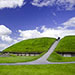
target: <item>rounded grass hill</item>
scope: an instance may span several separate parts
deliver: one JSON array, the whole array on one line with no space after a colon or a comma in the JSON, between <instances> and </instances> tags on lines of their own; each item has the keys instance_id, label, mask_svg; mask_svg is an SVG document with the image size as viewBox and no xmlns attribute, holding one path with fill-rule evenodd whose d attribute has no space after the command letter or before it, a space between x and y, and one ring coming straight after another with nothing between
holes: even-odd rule
<instances>
[{"instance_id":1,"label":"rounded grass hill","mask_svg":"<svg viewBox=\"0 0 75 75\"><path fill-rule=\"evenodd\" d=\"M55 51L62 52L75 52L75 36L67 36L63 38L62 38L56 48Z\"/></svg>"},{"instance_id":2,"label":"rounded grass hill","mask_svg":"<svg viewBox=\"0 0 75 75\"><path fill-rule=\"evenodd\" d=\"M9 47L2 51L5 52L43 52L48 51L48 50L53 43L54 43L56 39L54 38L49 38L46 37L42 38L38 38L34 39L24 40Z\"/></svg>"},{"instance_id":3,"label":"rounded grass hill","mask_svg":"<svg viewBox=\"0 0 75 75\"><path fill-rule=\"evenodd\" d=\"M62 38L56 48L54 52L48 57L48 61L57 62L71 62L75 61L75 57L64 57L57 53L58 52L75 52L75 36L67 36L63 38Z\"/></svg>"}]
</instances>

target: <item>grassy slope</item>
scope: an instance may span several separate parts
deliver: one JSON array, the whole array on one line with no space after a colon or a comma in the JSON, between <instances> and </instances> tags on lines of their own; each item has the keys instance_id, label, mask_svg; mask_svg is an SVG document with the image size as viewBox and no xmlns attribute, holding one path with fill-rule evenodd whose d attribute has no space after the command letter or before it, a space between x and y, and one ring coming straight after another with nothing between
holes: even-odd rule
<instances>
[{"instance_id":1,"label":"grassy slope","mask_svg":"<svg viewBox=\"0 0 75 75\"><path fill-rule=\"evenodd\" d=\"M65 37L61 40L60 41L55 50L55 51L66 52L73 52L74 51L75 53L75 36L68 36L66 37Z\"/></svg>"},{"instance_id":2,"label":"grassy slope","mask_svg":"<svg viewBox=\"0 0 75 75\"><path fill-rule=\"evenodd\" d=\"M75 61L75 57L64 57L56 53L56 51L65 52L73 52L74 51L75 53L75 36L68 36L64 38L59 42L59 43L54 52L49 56L48 61L57 62L64 62Z\"/></svg>"},{"instance_id":3,"label":"grassy slope","mask_svg":"<svg viewBox=\"0 0 75 75\"><path fill-rule=\"evenodd\" d=\"M51 64L49 65L25 65L11 66L0 66L0 75L75 75L75 64Z\"/></svg>"},{"instance_id":4,"label":"grassy slope","mask_svg":"<svg viewBox=\"0 0 75 75\"><path fill-rule=\"evenodd\" d=\"M50 38L39 38L35 39L25 40L18 43L4 50L4 52L44 52L38 56L28 56L30 57L26 56L22 56L10 57L0 57L0 63L9 63L22 62L32 61L37 59L43 55L47 50L48 52L48 50L55 40L56 39Z\"/></svg>"},{"instance_id":5,"label":"grassy slope","mask_svg":"<svg viewBox=\"0 0 75 75\"><path fill-rule=\"evenodd\" d=\"M43 52L48 51L48 50L55 40L54 38L38 38L34 39L24 40L18 43L13 45L13 46L9 47L3 51L6 52Z\"/></svg>"}]
</instances>

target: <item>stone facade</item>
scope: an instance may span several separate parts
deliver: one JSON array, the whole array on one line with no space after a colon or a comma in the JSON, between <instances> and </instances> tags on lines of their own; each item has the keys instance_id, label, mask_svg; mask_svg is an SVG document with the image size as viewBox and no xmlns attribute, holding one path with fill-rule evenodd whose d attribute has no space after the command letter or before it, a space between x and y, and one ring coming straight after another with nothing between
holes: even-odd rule
<instances>
[{"instance_id":1,"label":"stone facade","mask_svg":"<svg viewBox=\"0 0 75 75\"><path fill-rule=\"evenodd\" d=\"M64 57L75 57L75 52L56 52L59 54Z\"/></svg>"},{"instance_id":2,"label":"stone facade","mask_svg":"<svg viewBox=\"0 0 75 75\"><path fill-rule=\"evenodd\" d=\"M4 53L0 56L6 56L4 57L9 56L11 55L9 54L13 54L17 56L37 56L41 54L42 53Z\"/></svg>"},{"instance_id":3,"label":"stone facade","mask_svg":"<svg viewBox=\"0 0 75 75\"><path fill-rule=\"evenodd\" d=\"M72 55L70 54L65 54L62 56L67 57L72 57Z\"/></svg>"}]
</instances>

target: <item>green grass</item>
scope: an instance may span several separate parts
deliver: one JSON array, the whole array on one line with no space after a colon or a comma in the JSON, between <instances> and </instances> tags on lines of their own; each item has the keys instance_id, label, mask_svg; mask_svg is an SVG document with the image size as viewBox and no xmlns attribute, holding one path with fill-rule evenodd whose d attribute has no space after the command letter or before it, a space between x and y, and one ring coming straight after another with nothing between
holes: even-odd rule
<instances>
[{"instance_id":1,"label":"green grass","mask_svg":"<svg viewBox=\"0 0 75 75\"><path fill-rule=\"evenodd\" d=\"M38 56L17 56L15 57L0 57L0 63L12 63L21 62L25 62L33 60Z\"/></svg>"},{"instance_id":2,"label":"green grass","mask_svg":"<svg viewBox=\"0 0 75 75\"><path fill-rule=\"evenodd\" d=\"M34 39L24 40L11 46L4 50L2 51L5 52L44 52L48 51L48 50L52 44L53 44L56 39L54 38L50 38L44 37L46 38L38 38Z\"/></svg>"},{"instance_id":3,"label":"green grass","mask_svg":"<svg viewBox=\"0 0 75 75\"><path fill-rule=\"evenodd\" d=\"M75 61L75 57L64 57L60 55L55 52L53 52L48 58L47 60L53 62L71 62Z\"/></svg>"},{"instance_id":4,"label":"green grass","mask_svg":"<svg viewBox=\"0 0 75 75\"><path fill-rule=\"evenodd\" d=\"M23 62L27 62L35 60L41 57L45 52L43 52L43 53L37 56L16 56L12 55L9 57L0 57L0 63L12 63Z\"/></svg>"},{"instance_id":5,"label":"green grass","mask_svg":"<svg viewBox=\"0 0 75 75\"><path fill-rule=\"evenodd\" d=\"M51 64L49 65L23 65L9 66L0 66L0 75L75 75L75 64Z\"/></svg>"},{"instance_id":6,"label":"green grass","mask_svg":"<svg viewBox=\"0 0 75 75\"><path fill-rule=\"evenodd\" d=\"M57 62L66 62L75 61L75 57L64 57L56 53L56 51L61 52L75 52L75 36L66 36L68 37L63 37L65 38L61 39L54 52L48 57L48 61Z\"/></svg>"},{"instance_id":7,"label":"green grass","mask_svg":"<svg viewBox=\"0 0 75 75\"><path fill-rule=\"evenodd\" d=\"M56 39L52 38L38 38L34 39L24 40L18 43L13 45L10 47L9 47L2 52L44 52L42 53L38 56L17 56L11 55L11 57L0 57L0 63L9 63L22 62L26 62L35 60L42 56L43 54L47 52L50 47L54 42Z\"/></svg>"},{"instance_id":8,"label":"green grass","mask_svg":"<svg viewBox=\"0 0 75 75\"><path fill-rule=\"evenodd\" d=\"M75 36L68 36L66 37L65 37L61 40L60 41L55 50L55 51L64 52L75 52Z\"/></svg>"},{"instance_id":9,"label":"green grass","mask_svg":"<svg viewBox=\"0 0 75 75\"><path fill-rule=\"evenodd\" d=\"M1 52L0 55L2 54Z\"/></svg>"}]
</instances>

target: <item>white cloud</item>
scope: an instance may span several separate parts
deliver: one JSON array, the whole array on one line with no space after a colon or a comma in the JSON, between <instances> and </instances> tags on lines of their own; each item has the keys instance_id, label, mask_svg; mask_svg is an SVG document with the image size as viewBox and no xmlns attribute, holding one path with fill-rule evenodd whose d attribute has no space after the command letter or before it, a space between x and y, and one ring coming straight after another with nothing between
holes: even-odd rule
<instances>
[{"instance_id":1,"label":"white cloud","mask_svg":"<svg viewBox=\"0 0 75 75\"><path fill-rule=\"evenodd\" d=\"M44 37L49 37L58 38L56 37L60 36L61 31L59 30L49 28L45 28L47 29L41 33L41 36Z\"/></svg>"},{"instance_id":2,"label":"white cloud","mask_svg":"<svg viewBox=\"0 0 75 75\"><path fill-rule=\"evenodd\" d=\"M6 44L0 44L0 51L1 51L9 46Z\"/></svg>"},{"instance_id":3,"label":"white cloud","mask_svg":"<svg viewBox=\"0 0 75 75\"><path fill-rule=\"evenodd\" d=\"M16 40L10 37L10 34L12 34L12 31L4 25L0 25L0 51L13 44L18 42L17 38Z\"/></svg>"},{"instance_id":4,"label":"white cloud","mask_svg":"<svg viewBox=\"0 0 75 75\"><path fill-rule=\"evenodd\" d=\"M10 29L3 25L0 25L0 38L2 41L11 42L12 42L13 39L9 36L12 32Z\"/></svg>"},{"instance_id":5,"label":"white cloud","mask_svg":"<svg viewBox=\"0 0 75 75\"><path fill-rule=\"evenodd\" d=\"M57 5L60 10L62 8L62 9L71 10L75 9L75 0L33 0L33 2L31 4L38 7L49 6L54 6L55 5L56 6ZM60 7L61 7L61 8L60 8Z\"/></svg>"},{"instance_id":6,"label":"white cloud","mask_svg":"<svg viewBox=\"0 0 75 75\"><path fill-rule=\"evenodd\" d=\"M33 0L32 5L40 7L51 5L53 4L55 0L41 0L43 1L39 0Z\"/></svg>"},{"instance_id":7,"label":"white cloud","mask_svg":"<svg viewBox=\"0 0 75 75\"><path fill-rule=\"evenodd\" d=\"M73 17L67 21L61 24L64 25L64 28L73 27L75 27L75 17Z\"/></svg>"},{"instance_id":8,"label":"white cloud","mask_svg":"<svg viewBox=\"0 0 75 75\"><path fill-rule=\"evenodd\" d=\"M36 30L38 29L32 30L24 30L26 31L19 30L20 36L19 40L29 39L32 38L45 37L51 37L56 38L60 37L63 38L64 36L71 35L75 35L75 30L62 29L58 29L57 27L57 29L47 28L44 26L42 26L40 30L40 31ZM41 30L43 31L41 32L40 33Z\"/></svg>"},{"instance_id":9,"label":"white cloud","mask_svg":"<svg viewBox=\"0 0 75 75\"><path fill-rule=\"evenodd\" d=\"M60 37L63 38L64 36L71 35L75 35L75 30L70 30L62 28L60 29L56 28L58 29L48 28L44 27L46 26L42 26L43 30L43 32L41 34L42 37L52 37L56 38Z\"/></svg>"},{"instance_id":10,"label":"white cloud","mask_svg":"<svg viewBox=\"0 0 75 75\"><path fill-rule=\"evenodd\" d=\"M60 6L61 6L67 10L71 10L75 9L74 5L75 7L75 0L57 0L56 4Z\"/></svg>"},{"instance_id":11,"label":"white cloud","mask_svg":"<svg viewBox=\"0 0 75 75\"><path fill-rule=\"evenodd\" d=\"M21 37L17 39L22 40L31 38L35 38L40 37L40 32L36 29L34 30L24 30L26 31L19 30L20 36Z\"/></svg>"},{"instance_id":12,"label":"white cloud","mask_svg":"<svg viewBox=\"0 0 75 75\"><path fill-rule=\"evenodd\" d=\"M8 35L12 33L12 31L4 25L0 25L0 36L4 35Z\"/></svg>"},{"instance_id":13,"label":"white cloud","mask_svg":"<svg viewBox=\"0 0 75 75\"><path fill-rule=\"evenodd\" d=\"M62 33L60 34L62 38L64 36L75 35L75 30L71 30L65 29L67 30L62 30Z\"/></svg>"},{"instance_id":14,"label":"white cloud","mask_svg":"<svg viewBox=\"0 0 75 75\"><path fill-rule=\"evenodd\" d=\"M10 8L21 7L25 4L24 0L0 0L0 9L6 8Z\"/></svg>"},{"instance_id":15,"label":"white cloud","mask_svg":"<svg viewBox=\"0 0 75 75\"><path fill-rule=\"evenodd\" d=\"M13 41L13 40L10 36L6 35L2 36L1 37L2 41L5 41L9 43Z\"/></svg>"}]
</instances>

